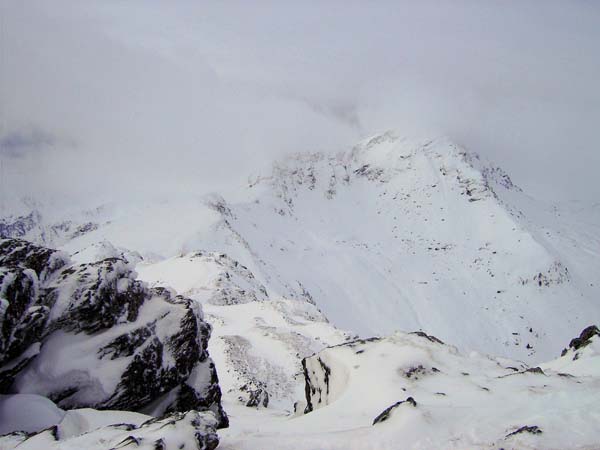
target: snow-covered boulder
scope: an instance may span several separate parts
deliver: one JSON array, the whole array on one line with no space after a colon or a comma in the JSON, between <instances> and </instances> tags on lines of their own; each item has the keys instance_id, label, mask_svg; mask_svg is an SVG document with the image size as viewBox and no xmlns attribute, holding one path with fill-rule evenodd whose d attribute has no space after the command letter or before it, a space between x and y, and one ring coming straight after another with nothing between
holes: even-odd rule
<instances>
[{"instance_id":1,"label":"snow-covered boulder","mask_svg":"<svg viewBox=\"0 0 600 450\"><path fill-rule=\"evenodd\" d=\"M0 393L38 394L51 399L61 408L69 409L85 407L142 411L155 415L194 409L214 411L220 426L227 426L227 417L221 406L221 394L215 367L207 351L211 328L204 320L200 304L163 288L150 289L137 278L129 263L117 258L109 258L89 264L73 264L65 254L33 245L27 241L12 239L0 241Z\"/></svg>"},{"instance_id":2,"label":"snow-covered boulder","mask_svg":"<svg viewBox=\"0 0 600 450\"><path fill-rule=\"evenodd\" d=\"M585 376L600 377L600 329L594 324L583 329L579 336L571 340L568 347L562 351L561 357L545 364L539 366L544 370L551 370L572 376Z\"/></svg>"},{"instance_id":3,"label":"snow-covered boulder","mask_svg":"<svg viewBox=\"0 0 600 450\"><path fill-rule=\"evenodd\" d=\"M16 448L20 450L71 450L78 449L99 450L119 448L131 448L153 450L177 450L181 449L198 450L214 450L220 442L215 430L219 422L211 412L201 412L193 411L172 413L159 419L137 414L114 411L70 410L59 423L35 434L21 433L14 433L0 437L0 448L8 450Z\"/></svg>"},{"instance_id":4,"label":"snow-covered boulder","mask_svg":"<svg viewBox=\"0 0 600 450\"><path fill-rule=\"evenodd\" d=\"M42 396L27 394L18 394L16 395L0 395L0 435L20 431L27 433L34 433L59 423L65 415L65 411L59 408L50 400Z\"/></svg>"}]
</instances>

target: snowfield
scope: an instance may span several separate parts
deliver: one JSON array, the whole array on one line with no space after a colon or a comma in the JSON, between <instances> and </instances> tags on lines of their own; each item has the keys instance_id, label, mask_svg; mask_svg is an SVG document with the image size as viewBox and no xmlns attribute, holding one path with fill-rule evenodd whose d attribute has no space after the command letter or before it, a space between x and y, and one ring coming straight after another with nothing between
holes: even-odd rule
<instances>
[{"instance_id":1,"label":"snowfield","mask_svg":"<svg viewBox=\"0 0 600 450\"><path fill-rule=\"evenodd\" d=\"M281 418L263 422L239 431L234 427L221 433L223 449L424 449L494 449L503 448L526 449L597 449L600 433L598 429L600 390L600 336L593 337L587 347L578 352L572 349L562 357L533 369L519 362L472 353L467 355L424 334L397 333L387 338L355 341L327 349L305 361L312 412L291 418ZM236 410L231 410L234 422ZM573 373L586 373L578 377Z\"/></svg>"}]
</instances>

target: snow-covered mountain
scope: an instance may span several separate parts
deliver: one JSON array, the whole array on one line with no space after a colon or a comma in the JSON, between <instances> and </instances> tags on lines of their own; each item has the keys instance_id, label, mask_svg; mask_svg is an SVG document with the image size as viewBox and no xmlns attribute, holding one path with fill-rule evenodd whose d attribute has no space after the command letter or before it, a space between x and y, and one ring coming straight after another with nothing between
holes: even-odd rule
<instances>
[{"instance_id":1,"label":"snow-covered mountain","mask_svg":"<svg viewBox=\"0 0 600 450\"><path fill-rule=\"evenodd\" d=\"M270 173L251 177L241 189L219 194L115 202L65 213L39 205L0 220L0 236L22 238L59 250L77 277L115 278L113 270L130 285L188 309L200 302L202 312L195 315L213 326L207 349L217 368L224 409L232 419L233 428L218 433L225 437L222 448L314 448L319 441L348 448L349 439L359 448L392 448L399 435L384 422L361 432L389 405L389 419L404 430L416 427L409 440L417 448L439 448L441 442L454 442L456 448L514 446L551 449L552 432L539 436L554 424L528 421L545 408L557 408L569 415L573 410L554 398L571 395L577 407L591 408L587 393L597 381L595 350L580 362L572 349L555 361L569 338L590 324L600 322L598 269L600 265L600 210L592 205L545 205L528 196L499 168L447 140L410 140L389 132L364 141L342 154L301 153L276 163ZM503 398L511 399L487 423L471 426L468 421L486 412L478 409L486 394L499 406ZM49 394L34 388L36 363L28 365L15 386L30 386L21 394ZM582 420L578 443L585 445L597 437ZM428 427L446 427L425 443L419 435ZM184 371L175 383L207 382ZM459 406L471 412L460 420L445 420ZM106 412L101 426L114 426L119 413ZM76 343L80 348L96 347L98 336ZM538 404L529 392L544 391L546 382L551 387ZM169 332L161 315L155 318L161 337ZM73 439L97 438L87 427ZM369 401L350 409L348 401L366 396ZM40 359L52 357L52 345L43 345ZM131 425L144 435L144 416ZM129 408L159 417L163 410ZM441 383L437 391L425 381L417 383L420 378ZM534 365L551 360L540 375ZM21 436L13 436L15 445L29 442ZM80 441L56 442L59 449ZM523 410L522 418L512 417L515 408ZM416 408L417 413L399 414L405 408ZM79 407L88 405L60 403L59 407ZM121 333L118 320L110 333ZM305 426L312 437L301 436ZM405 375L413 367L417 377ZM411 386L394 381L398 376ZM375 432L384 439L372 441ZM159 404L173 400L169 394Z\"/></svg>"},{"instance_id":2,"label":"snow-covered mountain","mask_svg":"<svg viewBox=\"0 0 600 450\"><path fill-rule=\"evenodd\" d=\"M64 249L84 261L104 256L110 247L115 255L129 252L144 273L166 272L154 282L179 270L177 256L198 251L222 253L233 264L243 264L257 286L256 299L274 298L301 299L313 302L334 325L362 336L385 335L398 330L424 330L466 349L472 349L530 361L546 360L575 331L599 319L597 271L600 266L600 223L589 209L575 212L541 204L516 187L505 172L446 140L408 140L389 132L363 142L342 154L305 153L276 163L271 174L254 177L228 201L218 195L105 205L86 212L45 223L42 212L34 211L19 220L5 218L2 230ZM186 280L175 288L187 288L204 280L185 274Z\"/></svg>"}]
</instances>

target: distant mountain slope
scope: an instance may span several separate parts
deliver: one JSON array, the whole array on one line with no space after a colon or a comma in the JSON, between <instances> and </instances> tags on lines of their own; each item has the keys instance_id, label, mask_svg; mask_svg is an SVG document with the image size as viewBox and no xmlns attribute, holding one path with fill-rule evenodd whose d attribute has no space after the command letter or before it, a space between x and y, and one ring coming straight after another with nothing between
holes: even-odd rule
<instances>
[{"instance_id":1,"label":"distant mountain slope","mask_svg":"<svg viewBox=\"0 0 600 450\"><path fill-rule=\"evenodd\" d=\"M307 153L293 156L276 164L271 175L256 177L228 203L222 196L180 198L134 204L117 203L59 221L44 223L43 214L19 225L17 218L5 219L3 229L22 230L25 238L50 239L70 254L91 260L107 253L107 249L142 257L145 267L162 259L200 250L221 253L245 267L269 297L312 301L335 326L366 336L385 335L398 330L422 329L461 347L532 361L547 359L577 330L600 319L599 289L600 249L600 228L589 211L570 211L540 204L520 190L503 171L443 139L429 141L409 140L387 133L365 141L342 154ZM183 284L194 285L194 278Z\"/></svg>"},{"instance_id":2,"label":"distant mountain slope","mask_svg":"<svg viewBox=\"0 0 600 450\"><path fill-rule=\"evenodd\" d=\"M271 177L259 178L251 184L252 199L245 204L216 204L222 219L210 241L199 243L204 248L213 245L249 266L269 290L290 297L310 296L334 324L365 336L415 329L423 329L465 347L528 360L545 359L576 330L599 318L600 306L596 303L595 270L600 264L598 239L594 229L578 223L579 229L561 227L559 213L536 203L515 186L505 173L446 141L420 142L406 141L387 134L361 144L350 152L332 157L320 154L302 154L277 165Z\"/></svg>"}]
</instances>

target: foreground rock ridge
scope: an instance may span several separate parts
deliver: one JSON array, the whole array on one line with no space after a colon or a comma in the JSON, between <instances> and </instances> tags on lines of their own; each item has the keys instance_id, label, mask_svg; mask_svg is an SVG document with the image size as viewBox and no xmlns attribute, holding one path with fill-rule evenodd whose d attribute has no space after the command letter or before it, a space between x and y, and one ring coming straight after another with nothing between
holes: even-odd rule
<instances>
[{"instance_id":1,"label":"foreground rock ridge","mask_svg":"<svg viewBox=\"0 0 600 450\"><path fill-rule=\"evenodd\" d=\"M86 408L143 411L156 416L190 410L213 411L219 427L227 427L228 419L221 405L221 395L216 369L207 349L212 327L204 321L200 305L165 288L149 288L136 278L136 274L126 261L116 258L109 258L87 264L74 264L65 253L41 247L20 239L0 240L0 394L38 394L48 398L64 409Z\"/></svg>"}]
</instances>

